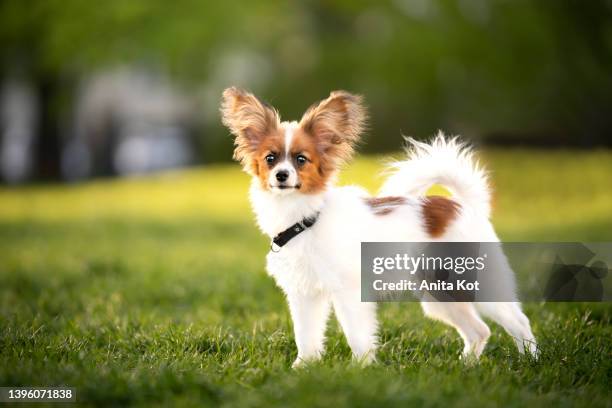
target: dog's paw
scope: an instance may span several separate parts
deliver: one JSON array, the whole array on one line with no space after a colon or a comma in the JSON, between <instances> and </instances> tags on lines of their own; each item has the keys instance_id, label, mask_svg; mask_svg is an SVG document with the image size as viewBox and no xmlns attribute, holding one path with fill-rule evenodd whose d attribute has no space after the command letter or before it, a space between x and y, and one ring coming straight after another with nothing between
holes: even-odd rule
<instances>
[{"instance_id":1,"label":"dog's paw","mask_svg":"<svg viewBox=\"0 0 612 408\"><path fill-rule=\"evenodd\" d=\"M533 342L526 342L525 347L525 351L524 349L525 354L529 355L532 359L536 361L539 360L540 355L540 351L538 348L536 343L532 341Z\"/></svg>"},{"instance_id":2,"label":"dog's paw","mask_svg":"<svg viewBox=\"0 0 612 408\"><path fill-rule=\"evenodd\" d=\"M461 354L459 358L459 360L463 362L466 366L473 366L477 365L480 359L472 353L468 353L470 354Z\"/></svg>"},{"instance_id":3,"label":"dog's paw","mask_svg":"<svg viewBox=\"0 0 612 408\"><path fill-rule=\"evenodd\" d=\"M292 368L295 369L303 368L309 364L310 364L318 360L318 358L316 357L309 358L305 358L298 356L292 365Z\"/></svg>"},{"instance_id":4,"label":"dog's paw","mask_svg":"<svg viewBox=\"0 0 612 408\"><path fill-rule=\"evenodd\" d=\"M375 354L375 350L371 350L360 356L356 355L353 357L353 361L359 365L360 366L365 367L370 365L376 362Z\"/></svg>"},{"instance_id":5,"label":"dog's paw","mask_svg":"<svg viewBox=\"0 0 612 408\"><path fill-rule=\"evenodd\" d=\"M295 361L292 364L292 369L298 369L303 367L306 365L306 361L299 357L297 357Z\"/></svg>"}]
</instances>

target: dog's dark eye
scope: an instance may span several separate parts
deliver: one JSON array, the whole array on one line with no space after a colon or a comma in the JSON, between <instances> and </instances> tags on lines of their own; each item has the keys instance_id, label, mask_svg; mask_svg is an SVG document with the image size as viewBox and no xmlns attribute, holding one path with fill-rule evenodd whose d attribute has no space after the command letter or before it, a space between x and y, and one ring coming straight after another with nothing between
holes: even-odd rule
<instances>
[{"instance_id":1,"label":"dog's dark eye","mask_svg":"<svg viewBox=\"0 0 612 408\"><path fill-rule=\"evenodd\" d=\"M276 158L274 154L268 154L265 158L266 162L270 164L274 162Z\"/></svg>"},{"instance_id":2,"label":"dog's dark eye","mask_svg":"<svg viewBox=\"0 0 612 408\"><path fill-rule=\"evenodd\" d=\"M297 155L296 160L299 166L303 165L307 162L307 158L305 156L301 155Z\"/></svg>"}]
</instances>

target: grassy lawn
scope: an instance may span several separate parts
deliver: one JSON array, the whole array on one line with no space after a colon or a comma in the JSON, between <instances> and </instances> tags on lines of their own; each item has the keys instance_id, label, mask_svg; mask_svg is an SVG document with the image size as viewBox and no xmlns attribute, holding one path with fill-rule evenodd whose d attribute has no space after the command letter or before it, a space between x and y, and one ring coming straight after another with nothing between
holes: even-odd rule
<instances>
[{"instance_id":1,"label":"grassy lawn","mask_svg":"<svg viewBox=\"0 0 612 408\"><path fill-rule=\"evenodd\" d=\"M329 324L328 352L322 362L297 372L288 368L296 355L288 312L282 295L262 268L269 241L256 230L247 200L248 178L234 165L201 168L138 179L98 181L77 185L45 185L0 189L0 385L44 386L61 385L76 387L78 401L92 405L124 405L326 406L345 407L396 405L523 406L530 404L557 406L612 406L612 306L608 304L529 304L525 307L543 352L539 361L519 356L509 338L496 325L480 365L468 367L457 360L462 346L455 332L441 324L424 319L417 303L381 304L381 345L377 364L364 369L351 365L349 349L334 320ZM481 156L491 170L495 189L494 222L504 241L612 241L612 152L491 150ZM342 183L359 183L373 190L383 181L375 176L383 162L377 158L361 158L343 174Z\"/></svg>"}]
</instances>

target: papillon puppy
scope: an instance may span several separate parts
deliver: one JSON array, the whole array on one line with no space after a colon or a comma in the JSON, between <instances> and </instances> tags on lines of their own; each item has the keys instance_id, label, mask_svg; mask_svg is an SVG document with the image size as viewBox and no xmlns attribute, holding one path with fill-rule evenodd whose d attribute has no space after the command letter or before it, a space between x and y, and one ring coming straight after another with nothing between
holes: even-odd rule
<instances>
[{"instance_id":1,"label":"papillon puppy","mask_svg":"<svg viewBox=\"0 0 612 408\"><path fill-rule=\"evenodd\" d=\"M273 241L267 257L267 270L285 293L292 318L298 353L294 366L320 358L324 350L326 323L332 307L356 359L366 363L374 360L377 343L376 303L361 302L360 271L360 242L410 242L451 241L499 242L490 220L490 193L485 172L473 161L471 150L454 139L447 139L440 133L430 145L409 139L408 157L395 165L377 197L372 197L363 189L352 186L335 186L336 176L342 164L349 160L365 126L367 115L361 97L344 91L333 91L328 98L311 106L298 121L282 121L277 111L247 91L232 87L223 92L221 108L222 121L235 137L234 157L252 177L250 199L259 228ZM463 340L463 358L478 359L491 333L480 315L491 318L502 326L514 339L520 352L536 353L536 343L527 318L518 301L499 303L467 303L421 302L424 313L455 328ZM443 184L452 194L452 199L439 196L425 196L432 184ZM513 271L506 264L504 273L513 280Z\"/></svg>"}]
</instances>

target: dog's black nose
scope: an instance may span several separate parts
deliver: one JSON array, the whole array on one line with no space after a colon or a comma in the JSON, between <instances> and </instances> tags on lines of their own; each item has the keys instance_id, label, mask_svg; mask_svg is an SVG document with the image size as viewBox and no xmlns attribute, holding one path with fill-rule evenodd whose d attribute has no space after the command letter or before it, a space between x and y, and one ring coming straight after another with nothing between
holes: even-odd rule
<instances>
[{"instance_id":1,"label":"dog's black nose","mask_svg":"<svg viewBox=\"0 0 612 408\"><path fill-rule=\"evenodd\" d=\"M276 174L276 179L280 182L284 182L288 179L289 175L288 171L284 170L279 170Z\"/></svg>"}]
</instances>

